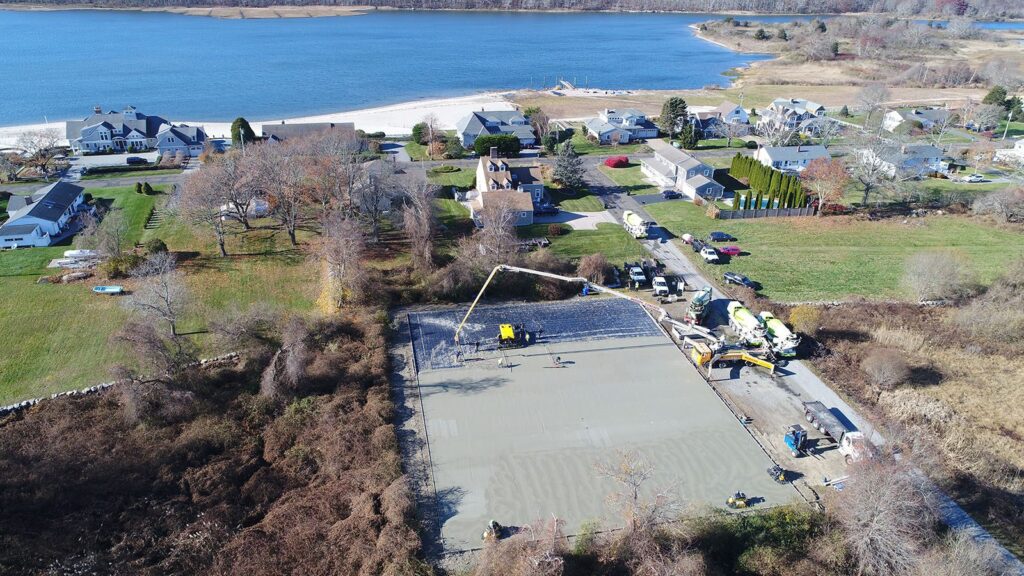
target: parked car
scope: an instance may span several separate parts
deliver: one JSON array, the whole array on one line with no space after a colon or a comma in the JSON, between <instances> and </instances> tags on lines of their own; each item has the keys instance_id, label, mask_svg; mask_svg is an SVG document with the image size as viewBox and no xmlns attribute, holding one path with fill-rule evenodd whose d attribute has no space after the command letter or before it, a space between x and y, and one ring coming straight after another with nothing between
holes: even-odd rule
<instances>
[{"instance_id":1,"label":"parked car","mask_svg":"<svg viewBox=\"0 0 1024 576\"><path fill-rule=\"evenodd\" d=\"M653 291L655 296L668 296L670 292L669 285L665 277L661 276L656 276L652 282Z\"/></svg>"},{"instance_id":2,"label":"parked car","mask_svg":"<svg viewBox=\"0 0 1024 576\"><path fill-rule=\"evenodd\" d=\"M984 177L980 174L976 173L973 173L963 178L963 181L969 183L979 183L984 181Z\"/></svg>"},{"instance_id":3,"label":"parked car","mask_svg":"<svg viewBox=\"0 0 1024 576\"><path fill-rule=\"evenodd\" d=\"M700 251L701 257L708 263L719 263L719 257L717 251L713 247L705 245Z\"/></svg>"},{"instance_id":4,"label":"parked car","mask_svg":"<svg viewBox=\"0 0 1024 576\"><path fill-rule=\"evenodd\" d=\"M126 158L127 165L145 165L149 163L144 157L131 156Z\"/></svg>"},{"instance_id":5,"label":"parked car","mask_svg":"<svg viewBox=\"0 0 1024 576\"><path fill-rule=\"evenodd\" d=\"M691 246L694 252L699 252L708 245L705 242L699 239L695 238L691 241Z\"/></svg>"},{"instance_id":6,"label":"parked car","mask_svg":"<svg viewBox=\"0 0 1024 576\"><path fill-rule=\"evenodd\" d=\"M707 238L707 242L719 242L736 241L736 238L726 233L718 231L714 231L709 234Z\"/></svg>"},{"instance_id":7,"label":"parked car","mask_svg":"<svg viewBox=\"0 0 1024 576\"><path fill-rule=\"evenodd\" d=\"M666 189L661 192L663 198L667 200L674 199L678 199L683 196L678 191Z\"/></svg>"},{"instance_id":8,"label":"parked car","mask_svg":"<svg viewBox=\"0 0 1024 576\"><path fill-rule=\"evenodd\" d=\"M736 256L740 255L741 251L740 247L733 245L717 249L721 253L730 256Z\"/></svg>"},{"instance_id":9,"label":"parked car","mask_svg":"<svg viewBox=\"0 0 1024 576\"><path fill-rule=\"evenodd\" d=\"M551 216L559 214L559 208L555 206L551 205L541 205L534 208L534 216Z\"/></svg>"},{"instance_id":10,"label":"parked car","mask_svg":"<svg viewBox=\"0 0 1024 576\"><path fill-rule=\"evenodd\" d=\"M746 276L738 273L730 271L723 274L723 281L727 284L732 284L746 286L756 290L755 283Z\"/></svg>"}]
</instances>

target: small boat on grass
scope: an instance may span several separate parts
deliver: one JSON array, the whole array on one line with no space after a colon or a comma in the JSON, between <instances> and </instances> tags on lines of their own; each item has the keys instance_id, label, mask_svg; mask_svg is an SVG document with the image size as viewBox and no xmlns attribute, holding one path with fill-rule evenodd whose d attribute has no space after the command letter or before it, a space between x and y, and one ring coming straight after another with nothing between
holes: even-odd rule
<instances>
[{"instance_id":1,"label":"small boat on grass","mask_svg":"<svg viewBox=\"0 0 1024 576\"><path fill-rule=\"evenodd\" d=\"M123 286L115 285L109 285L105 286L97 286L93 287L92 291L97 294L118 295L123 294L124 290Z\"/></svg>"}]
</instances>

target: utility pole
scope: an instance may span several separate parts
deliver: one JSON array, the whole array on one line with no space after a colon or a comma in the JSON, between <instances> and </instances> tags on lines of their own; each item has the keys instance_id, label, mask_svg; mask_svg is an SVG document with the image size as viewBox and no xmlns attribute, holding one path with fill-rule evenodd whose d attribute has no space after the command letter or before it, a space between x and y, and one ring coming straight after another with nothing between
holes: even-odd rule
<instances>
[{"instance_id":1,"label":"utility pole","mask_svg":"<svg viewBox=\"0 0 1024 576\"><path fill-rule=\"evenodd\" d=\"M1010 124L1012 121L1014 109L1011 109L1004 129L1004 133L1001 139L1001 140L1005 140L1007 135Z\"/></svg>"}]
</instances>

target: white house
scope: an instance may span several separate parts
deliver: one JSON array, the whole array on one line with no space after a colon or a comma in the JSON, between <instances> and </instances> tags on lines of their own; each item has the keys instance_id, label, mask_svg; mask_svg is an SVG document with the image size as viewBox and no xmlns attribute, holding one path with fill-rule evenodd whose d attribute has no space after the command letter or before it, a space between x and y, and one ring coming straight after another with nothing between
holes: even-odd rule
<instances>
[{"instance_id":1,"label":"white house","mask_svg":"<svg viewBox=\"0 0 1024 576\"><path fill-rule=\"evenodd\" d=\"M698 196L705 198L721 198L724 193L724 187L713 179L714 169L682 151L666 144L659 142L655 146L654 158L648 160L641 160L641 172L654 182L662 186L672 187L684 193L691 198Z\"/></svg>"},{"instance_id":2,"label":"white house","mask_svg":"<svg viewBox=\"0 0 1024 576\"><path fill-rule=\"evenodd\" d=\"M30 196L11 196L8 203L9 218L0 228L0 248L48 246L56 239L66 232L72 219L83 208L84 198L84 188L67 182L60 181L41 189Z\"/></svg>"},{"instance_id":3,"label":"white house","mask_svg":"<svg viewBox=\"0 0 1024 576\"><path fill-rule=\"evenodd\" d=\"M755 153L754 158L763 165L782 171L802 171L813 160L819 158L830 159L830 155L825 147L820 145L801 145L797 146L769 147L761 147Z\"/></svg>"},{"instance_id":4,"label":"white house","mask_svg":"<svg viewBox=\"0 0 1024 576\"><path fill-rule=\"evenodd\" d=\"M888 177L893 178L898 174L902 177L913 177L924 176L934 172L947 172L950 164L944 160L945 156L943 150L935 146L927 144L901 146L900 150L889 157L877 157L873 151L864 149L856 152L860 155L875 163Z\"/></svg>"},{"instance_id":5,"label":"white house","mask_svg":"<svg viewBox=\"0 0 1024 576\"><path fill-rule=\"evenodd\" d=\"M190 157L198 157L204 149L207 137L203 128L185 125L173 125L167 124L162 126L157 135L156 148L161 155L168 153L175 154L181 152Z\"/></svg>"},{"instance_id":6,"label":"white house","mask_svg":"<svg viewBox=\"0 0 1024 576\"><path fill-rule=\"evenodd\" d=\"M521 112L514 111L488 111L474 112L460 120L456 125L456 131L459 136L462 146L468 149L473 147L476 140L479 136L505 134L512 134L519 138L521 146L530 147L536 145L536 136L528 119Z\"/></svg>"},{"instance_id":7,"label":"white house","mask_svg":"<svg viewBox=\"0 0 1024 576\"><path fill-rule=\"evenodd\" d=\"M802 126L814 126L813 122L807 121L825 117L826 110L823 105L804 99L790 99L780 98L773 101L767 108L763 109L758 124L758 129L763 131L781 128L788 130L800 130Z\"/></svg>"},{"instance_id":8,"label":"white house","mask_svg":"<svg viewBox=\"0 0 1024 576\"><path fill-rule=\"evenodd\" d=\"M914 124L918 122L923 130L929 131L947 121L950 115L950 111L944 108L915 108L904 110L891 110L884 115L882 123L882 127L889 132L893 132L906 123Z\"/></svg>"},{"instance_id":9,"label":"white house","mask_svg":"<svg viewBox=\"0 0 1024 576\"><path fill-rule=\"evenodd\" d=\"M749 114L740 106L730 101L724 101L719 105L707 112L699 112L691 115L691 123L700 131L704 138L712 138L724 134L723 125L728 125L732 127L729 132L734 136L745 136L749 130Z\"/></svg>"},{"instance_id":10,"label":"white house","mask_svg":"<svg viewBox=\"0 0 1024 576\"><path fill-rule=\"evenodd\" d=\"M605 109L599 112L597 117L587 120L584 125L589 135L595 137L601 144L616 143L627 143L633 141L658 137L658 128L644 113L636 109L628 108L619 110L613 109Z\"/></svg>"},{"instance_id":11,"label":"white house","mask_svg":"<svg viewBox=\"0 0 1024 576\"><path fill-rule=\"evenodd\" d=\"M511 167L507 161L498 156L497 149L492 147L489 155L480 157L477 168L475 190L470 192L468 205L474 220L481 224L479 216L487 202L507 201L518 212L516 226L533 224L534 205L543 202L545 191L540 166L518 167Z\"/></svg>"},{"instance_id":12,"label":"white house","mask_svg":"<svg viewBox=\"0 0 1024 576\"><path fill-rule=\"evenodd\" d=\"M994 159L998 162L1020 163L1024 163L1024 138L1017 140L1013 148L998 150L995 153Z\"/></svg>"}]
</instances>

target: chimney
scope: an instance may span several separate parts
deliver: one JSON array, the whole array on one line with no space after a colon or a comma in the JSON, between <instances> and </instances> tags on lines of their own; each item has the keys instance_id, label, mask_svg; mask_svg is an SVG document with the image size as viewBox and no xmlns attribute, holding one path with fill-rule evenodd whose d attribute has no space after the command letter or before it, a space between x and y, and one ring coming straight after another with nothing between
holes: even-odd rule
<instances>
[{"instance_id":1,"label":"chimney","mask_svg":"<svg viewBox=\"0 0 1024 576\"><path fill-rule=\"evenodd\" d=\"M102 113L102 109L101 106L97 105L98 106L94 106L93 110L94 114L100 114Z\"/></svg>"},{"instance_id":2,"label":"chimney","mask_svg":"<svg viewBox=\"0 0 1024 576\"><path fill-rule=\"evenodd\" d=\"M498 149L495 145L490 148L490 158L494 159L498 157Z\"/></svg>"}]
</instances>

